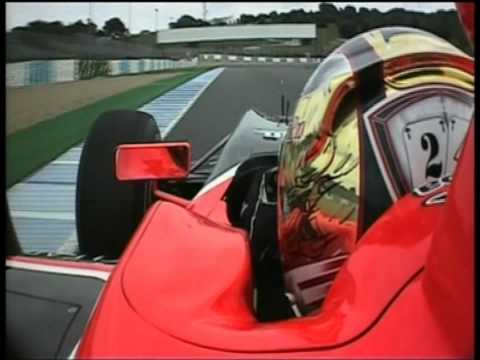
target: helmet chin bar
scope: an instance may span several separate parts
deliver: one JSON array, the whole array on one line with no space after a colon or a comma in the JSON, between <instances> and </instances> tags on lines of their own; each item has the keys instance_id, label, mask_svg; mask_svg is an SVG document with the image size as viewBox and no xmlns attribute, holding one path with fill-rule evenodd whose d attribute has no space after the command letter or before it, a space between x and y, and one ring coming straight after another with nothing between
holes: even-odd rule
<instances>
[{"instance_id":1,"label":"helmet chin bar","mask_svg":"<svg viewBox=\"0 0 480 360\"><path fill-rule=\"evenodd\" d=\"M285 273L286 288L291 290L295 300L292 305L298 306L298 311L305 315L318 308L321 304L326 296L331 285L336 275L347 258L347 254L341 254L321 261L296 268Z\"/></svg>"}]
</instances>

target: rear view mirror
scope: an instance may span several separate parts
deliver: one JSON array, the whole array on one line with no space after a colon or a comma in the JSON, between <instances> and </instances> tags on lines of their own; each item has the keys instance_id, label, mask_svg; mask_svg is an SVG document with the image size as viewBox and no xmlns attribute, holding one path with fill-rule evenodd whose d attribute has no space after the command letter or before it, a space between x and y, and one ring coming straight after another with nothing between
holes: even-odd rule
<instances>
[{"instance_id":1,"label":"rear view mirror","mask_svg":"<svg viewBox=\"0 0 480 360\"><path fill-rule=\"evenodd\" d=\"M115 161L116 176L118 180L154 180L181 179L186 177L189 173L191 160L191 145L187 142L166 142L162 143L142 144L131 144L121 145L116 148Z\"/></svg>"}]
</instances>

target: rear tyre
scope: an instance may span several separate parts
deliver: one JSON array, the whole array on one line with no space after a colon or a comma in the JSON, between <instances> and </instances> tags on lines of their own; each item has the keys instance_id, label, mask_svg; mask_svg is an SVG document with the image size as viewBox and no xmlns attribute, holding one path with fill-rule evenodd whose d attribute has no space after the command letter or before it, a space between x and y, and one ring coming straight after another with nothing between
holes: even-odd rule
<instances>
[{"instance_id":1,"label":"rear tyre","mask_svg":"<svg viewBox=\"0 0 480 360\"><path fill-rule=\"evenodd\" d=\"M116 179L115 172L115 149L119 144L151 142L160 141L160 133L152 116L143 112L123 110L104 112L93 125L85 142L80 161L77 178L76 203L76 220L78 240L80 253L86 255L91 258L102 255L109 259L119 258L124 249L151 202L151 182L137 181L121 182Z\"/></svg>"}]
</instances>

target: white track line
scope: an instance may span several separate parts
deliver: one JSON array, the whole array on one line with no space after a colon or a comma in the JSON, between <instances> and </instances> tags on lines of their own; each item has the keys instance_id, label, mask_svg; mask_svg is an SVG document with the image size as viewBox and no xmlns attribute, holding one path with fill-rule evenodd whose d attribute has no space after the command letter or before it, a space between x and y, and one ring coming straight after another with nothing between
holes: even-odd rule
<instances>
[{"instance_id":1,"label":"white track line","mask_svg":"<svg viewBox=\"0 0 480 360\"><path fill-rule=\"evenodd\" d=\"M171 130L176 126L178 122L189 109L202 94L216 79L223 72L224 68L219 68L217 69L218 73L214 76L213 76L201 90L197 92L197 94L193 97L190 100L187 104L177 116L173 121L172 120L168 126L167 126L162 135L162 137L166 137Z\"/></svg>"},{"instance_id":2,"label":"white track line","mask_svg":"<svg viewBox=\"0 0 480 360\"><path fill-rule=\"evenodd\" d=\"M21 261L11 260L6 260L6 266L8 267L27 270L38 271L60 274L72 275L90 277L97 278L106 281L110 277L110 272L97 270L84 269L49 265L29 263Z\"/></svg>"},{"instance_id":3,"label":"white track line","mask_svg":"<svg viewBox=\"0 0 480 360\"><path fill-rule=\"evenodd\" d=\"M10 212L12 217L17 218L41 219L44 220L75 220L75 214L71 213L61 212L48 212L28 211L24 211L12 210Z\"/></svg>"},{"instance_id":4,"label":"white track line","mask_svg":"<svg viewBox=\"0 0 480 360\"><path fill-rule=\"evenodd\" d=\"M57 161L53 161L49 164L56 165L78 165L79 163L79 161L73 160L55 160Z\"/></svg>"}]
</instances>

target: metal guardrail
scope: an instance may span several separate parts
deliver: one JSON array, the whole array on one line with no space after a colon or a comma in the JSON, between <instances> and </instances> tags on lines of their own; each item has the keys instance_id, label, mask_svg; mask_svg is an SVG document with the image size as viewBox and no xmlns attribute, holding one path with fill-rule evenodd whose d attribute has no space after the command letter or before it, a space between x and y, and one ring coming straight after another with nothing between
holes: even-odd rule
<instances>
[{"instance_id":1,"label":"metal guardrail","mask_svg":"<svg viewBox=\"0 0 480 360\"><path fill-rule=\"evenodd\" d=\"M199 63L205 62L212 63L210 62L227 63L272 63L279 64L277 63L296 64L311 64L320 63L323 58L300 57L282 57L260 56L232 55L226 54L200 54L199 57Z\"/></svg>"},{"instance_id":2,"label":"metal guardrail","mask_svg":"<svg viewBox=\"0 0 480 360\"><path fill-rule=\"evenodd\" d=\"M18 87L45 84L86 79L98 76L112 76L130 74L135 74L172 69L177 69L196 66L199 61L195 58L191 60L147 59L123 60L52 60L23 62L6 64L6 86L11 87Z\"/></svg>"}]
</instances>

